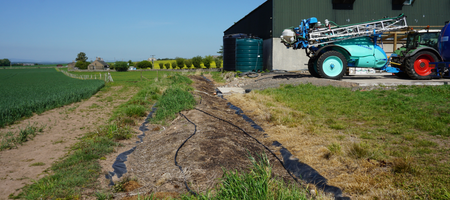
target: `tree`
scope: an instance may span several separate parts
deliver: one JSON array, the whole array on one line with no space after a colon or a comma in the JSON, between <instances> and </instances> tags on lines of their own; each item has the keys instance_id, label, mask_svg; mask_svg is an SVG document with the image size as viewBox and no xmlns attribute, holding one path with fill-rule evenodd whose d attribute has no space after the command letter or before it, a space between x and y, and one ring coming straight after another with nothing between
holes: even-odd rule
<instances>
[{"instance_id":1,"label":"tree","mask_svg":"<svg viewBox=\"0 0 450 200\"><path fill-rule=\"evenodd\" d=\"M216 63L216 68L222 68L222 59L218 57L214 59L215 65Z\"/></svg>"},{"instance_id":2,"label":"tree","mask_svg":"<svg viewBox=\"0 0 450 200\"><path fill-rule=\"evenodd\" d=\"M209 69L211 65L211 64L213 61L214 60L212 56L210 55L206 56L205 56L202 61L203 61L204 66Z\"/></svg>"},{"instance_id":3,"label":"tree","mask_svg":"<svg viewBox=\"0 0 450 200\"><path fill-rule=\"evenodd\" d=\"M165 63L164 65L166 69L170 69L170 63L166 62L168 63Z\"/></svg>"},{"instance_id":4,"label":"tree","mask_svg":"<svg viewBox=\"0 0 450 200\"><path fill-rule=\"evenodd\" d=\"M140 62L139 61L136 65L136 68L144 69L149 68L151 69L152 67L152 63L150 61L144 60Z\"/></svg>"},{"instance_id":5,"label":"tree","mask_svg":"<svg viewBox=\"0 0 450 200\"><path fill-rule=\"evenodd\" d=\"M134 66L134 62L133 64L132 60L129 60L128 63L129 66Z\"/></svg>"},{"instance_id":6,"label":"tree","mask_svg":"<svg viewBox=\"0 0 450 200\"><path fill-rule=\"evenodd\" d=\"M127 62L121 61L116 61L114 65L114 66L117 72L118 71L124 72L128 71L128 67Z\"/></svg>"},{"instance_id":7,"label":"tree","mask_svg":"<svg viewBox=\"0 0 450 200\"><path fill-rule=\"evenodd\" d=\"M77 67L79 69L88 69L88 67L90 63L91 62L87 62L85 61L80 60L76 62L75 67Z\"/></svg>"},{"instance_id":8,"label":"tree","mask_svg":"<svg viewBox=\"0 0 450 200\"><path fill-rule=\"evenodd\" d=\"M198 69L201 68L202 58L201 56L195 56L197 57L193 57L192 60L191 58L193 66Z\"/></svg>"},{"instance_id":9,"label":"tree","mask_svg":"<svg viewBox=\"0 0 450 200\"><path fill-rule=\"evenodd\" d=\"M192 67L192 61L190 59L186 59L185 62L186 67L189 69Z\"/></svg>"},{"instance_id":10,"label":"tree","mask_svg":"<svg viewBox=\"0 0 450 200\"><path fill-rule=\"evenodd\" d=\"M81 61L86 62L88 58L84 52L80 52L77 56L76 61Z\"/></svg>"},{"instance_id":11,"label":"tree","mask_svg":"<svg viewBox=\"0 0 450 200\"><path fill-rule=\"evenodd\" d=\"M223 59L223 45L221 45L221 47L219 51L217 53L221 54L220 55L219 58L222 59Z\"/></svg>"},{"instance_id":12,"label":"tree","mask_svg":"<svg viewBox=\"0 0 450 200\"><path fill-rule=\"evenodd\" d=\"M0 66L10 66L11 64L10 60L6 58L1 60L0 61Z\"/></svg>"},{"instance_id":13,"label":"tree","mask_svg":"<svg viewBox=\"0 0 450 200\"><path fill-rule=\"evenodd\" d=\"M172 63L172 68L175 69L177 68L177 63L178 62L174 61Z\"/></svg>"},{"instance_id":14,"label":"tree","mask_svg":"<svg viewBox=\"0 0 450 200\"><path fill-rule=\"evenodd\" d=\"M158 62L159 66L160 69L164 69L164 63L160 62L159 63Z\"/></svg>"},{"instance_id":15,"label":"tree","mask_svg":"<svg viewBox=\"0 0 450 200\"><path fill-rule=\"evenodd\" d=\"M185 59L178 57L175 58L178 68L183 69L181 68L185 68L184 67L185 62L184 64Z\"/></svg>"}]
</instances>

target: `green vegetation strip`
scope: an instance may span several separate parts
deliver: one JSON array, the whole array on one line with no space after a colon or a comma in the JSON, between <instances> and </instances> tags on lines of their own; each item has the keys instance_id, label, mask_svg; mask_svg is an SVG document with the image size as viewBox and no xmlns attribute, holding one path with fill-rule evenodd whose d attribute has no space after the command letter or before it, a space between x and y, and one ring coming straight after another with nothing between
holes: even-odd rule
<instances>
[{"instance_id":1,"label":"green vegetation strip","mask_svg":"<svg viewBox=\"0 0 450 200\"><path fill-rule=\"evenodd\" d=\"M288 116L282 118L280 123L289 127L304 126L309 133L316 134L340 133L359 136L361 143L355 143L348 147L348 156L355 159L374 159L380 161L386 160L393 164L393 174L395 186L410 192L412 196L417 195L434 199L445 199L450 197L450 150L447 144L440 146L437 142L447 140L450 135L450 86L446 85L440 86L403 86L394 90L352 91L346 88L326 87L320 87L309 84L295 86L287 85L277 89L267 89L259 93L270 96L277 102L267 102L267 107L272 107L276 104L282 104L296 111ZM341 151L340 145L334 143L328 146L330 152L336 154ZM345 136L338 135L338 139L342 140ZM277 115L276 109L271 115ZM283 111L279 111L280 117Z\"/></svg>"},{"instance_id":2,"label":"green vegetation strip","mask_svg":"<svg viewBox=\"0 0 450 200\"><path fill-rule=\"evenodd\" d=\"M75 102L91 97L95 93L104 86L104 81L98 80L82 80L70 78L59 72L54 69L12 69L8 70L0 70L0 128L24 117L28 117L35 113L41 113L48 110Z\"/></svg>"}]
</instances>

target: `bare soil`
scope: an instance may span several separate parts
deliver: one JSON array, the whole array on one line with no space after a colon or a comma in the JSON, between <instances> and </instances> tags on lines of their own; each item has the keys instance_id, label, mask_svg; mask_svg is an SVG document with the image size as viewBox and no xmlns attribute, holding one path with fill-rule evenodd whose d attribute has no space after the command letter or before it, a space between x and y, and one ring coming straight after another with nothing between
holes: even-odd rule
<instances>
[{"instance_id":1,"label":"bare soil","mask_svg":"<svg viewBox=\"0 0 450 200\"><path fill-rule=\"evenodd\" d=\"M82 136L84 133L95 130L98 126L106 123L114 107L126 102L134 91L130 90L119 93L113 92L121 89L123 87L119 86L107 91L101 91L89 99L68 105L39 114L7 127L0 129L1 133L11 132L18 133L20 129L24 129L28 125L37 124L40 126L45 126L44 130L32 140L25 143L17 148L8 150L0 151L0 199L8 199L8 195L13 193L17 195L23 186L43 177L48 173L47 169L51 166L52 163L63 157L69 152L68 148L77 142L77 138ZM118 94L120 96L114 96L114 101L108 102L105 98L113 95ZM31 166L32 163L45 163L41 166Z\"/></svg>"}]
</instances>

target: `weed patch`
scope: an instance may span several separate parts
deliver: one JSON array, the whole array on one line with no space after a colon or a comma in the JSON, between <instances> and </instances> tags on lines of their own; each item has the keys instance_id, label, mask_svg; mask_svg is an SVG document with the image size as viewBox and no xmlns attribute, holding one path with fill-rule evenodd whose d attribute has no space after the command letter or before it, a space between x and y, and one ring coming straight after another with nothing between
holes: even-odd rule
<instances>
[{"instance_id":1,"label":"weed patch","mask_svg":"<svg viewBox=\"0 0 450 200\"><path fill-rule=\"evenodd\" d=\"M35 123L31 125L30 124L25 127L24 129L20 129L18 133L15 134L11 132L5 133L2 137L0 146L0 150L9 149L16 147L18 146L16 145L22 145L23 143L33 139L39 132L42 132L45 127L46 126L39 126L39 125Z\"/></svg>"},{"instance_id":2,"label":"weed patch","mask_svg":"<svg viewBox=\"0 0 450 200\"><path fill-rule=\"evenodd\" d=\"M155 122L159 122L166 119L175 119L175 114L181 111L186 110L192 109L195 105L196 102L192 94L185 90L181 88L177 87L173 87L167 89L163 94L160 99L157 105L158 109L155 114L155 116L152 120Z\"/></svg>"}]
</instances>

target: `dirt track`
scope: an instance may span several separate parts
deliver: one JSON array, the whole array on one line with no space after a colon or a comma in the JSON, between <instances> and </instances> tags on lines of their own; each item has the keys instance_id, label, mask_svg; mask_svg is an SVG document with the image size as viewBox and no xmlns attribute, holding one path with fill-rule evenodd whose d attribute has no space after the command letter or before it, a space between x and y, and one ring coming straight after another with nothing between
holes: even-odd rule
<instances>
[{"instance_id":1,"label":"dirt track","mask_svg":"<svg viewBox=\"0 0 450 200\"><path fill-rule=\"evenodd\" d=\"M36 123L40 126L46 126L43 132L38 135L32 140L27 142L15 149L0 151L0 199L7 199L9 194L13 193L17 195L21 188L26 184L30 184L34 180L41 178L47 174L45 170L50 167L52 163L65 155L68 151L70 146L77 142L77 138L89 131L93 131L98 126L106 123L113 108L128 100L131 96L132 91L121 93L121 97L112 102L102 100L111 95L112 91L106 92L101 91L89 99L59 108L55 109L36 115L5 128L0 129L2 133L10 132L17 133L20 129L24 129L27 125ZM45 164L41 166L31 166L31 164L39 162ZM120 90L122 87L113 87L112 90Z\"/></svg>"}]
</instances>

